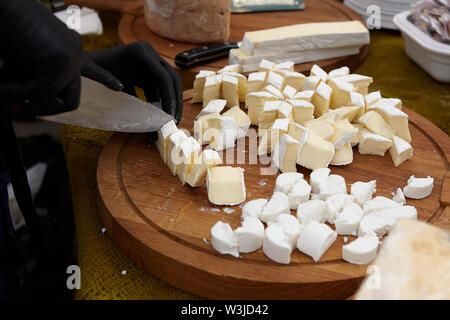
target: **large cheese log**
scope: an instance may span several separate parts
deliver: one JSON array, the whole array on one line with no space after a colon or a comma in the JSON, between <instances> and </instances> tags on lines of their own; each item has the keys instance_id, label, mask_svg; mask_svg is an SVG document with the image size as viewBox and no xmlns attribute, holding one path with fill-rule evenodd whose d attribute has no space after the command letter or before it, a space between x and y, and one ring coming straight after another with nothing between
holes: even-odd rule
<instances>
[{"instance_id":1,"label":"large cheese log","mask_svg":"<svg viewBox=\"0 0 450 320\"><path fill-rule=\"evenodd\" d=\"M145 21L150 30L159 35L176 41L194 43L200 43L223 42L228 41L230 25L230 0L144 0Z\"/></svg>"}]
</instances>

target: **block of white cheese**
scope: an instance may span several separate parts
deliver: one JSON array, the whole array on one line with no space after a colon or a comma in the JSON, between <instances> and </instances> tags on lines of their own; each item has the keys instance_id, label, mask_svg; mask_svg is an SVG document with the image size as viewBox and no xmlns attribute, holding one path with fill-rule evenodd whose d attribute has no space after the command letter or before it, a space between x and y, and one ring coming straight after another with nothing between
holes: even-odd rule
<instances>
[{"instance_id":1,"label":"block of white cheese","mask_svg":"<svg viewBox=\"0 0 450 320\"><path fill-rule=\"evenodd\" d=\"M360 139L358 145L358 149L360 154L368 154L375 155L384 156L385 152L391 147L392 141L389 139L377 134L375 134L364 128L360 132Z\"/></svg>"},{"instance_id":2,"label":"block of white cheese","mask_svg":"<svg viewBox=\"0 0 450 320\"><path fill-rule=\"evenodd\" d=\"M227 103L227 100L221 99L212 99L214 100L210 100L206 106L200 112L196 117L196 119L198 119L203 116L206 115L213 113L220 113L225 107Z\"/></svg>"},{"instance_id":3,"label":"block of white cheese","mask_svg":"<svg viewBox=\"0 0 450 320\"><path fill-rule=\"evenodd\" d=\"M320 183L319 188L320 191L319 196L321 200L325 200L329 197L335 194L347 194L347 190L345 180L342 176L334 174L330 174L325 180Z\"/></svg>"},{"instance_id":4,"label":"block of white cheese","mask_svg":"<svg viewBox=\"0 0 450 320\"><path fill-rule=\"evenodd\" d=\"M165 164L167 163L167 159L168 141L169 136L176 131L177 131L177 127L174 121L172 120L162 126L160 130L158 130L157 140L155 144L157 149L159 152L162 159Z\"/></svg>"},{"instance_id":5,"label":"block of white cheese","mask_svg":"<svg viewBox=\"0 0 450 320\"><path fill-rule=\"evenodd\" d=\"M186 177L186 183L193 187L199 187L204 183L208 168L221 164L222 162L221 158L218 152L210 149L202 150L201 156L194 160L192 167L190 171Z\"/></svg>"},{"instance_id":6,"label":"block of white cheese","mask_svg":"<svg viewBox=\"0 0 450 320\"><path fill-rule=\"evenodd\" d=\"M326 81L328 77L328 74L321 68L318 65L314 64L311 69L310 71L310 75L313 76L318 76L320 77L322 81Z\"/></svg>"},{"instance_id":7,"label":"block of white cheese","mask_svg":"<svg viewBox=\"0 0 450 320\"><path fill-rule=\"evenodd\" d=\"M250 119L247 114L243 111L241 110L239 106L235 106L222 114L224 115L222 116L233 117L238 127L237 138L241 138L245 137L247 133L251 123Z\"/></svg>"},{"instance_id":8,"label":"block of white cheese","mask_svg":"<svg viewBox=\"0 0 450 320\"><path fill-rule=\"evenodd\" d=\"M233 117L225 116L216 116L216 117L207 118L208 128L204 134L210 141L210 145L214 150L219 151L230 148L234 147L237 138L238 130L238 125Z\"/></svg>"},{"instance_id":9,"label":"block of white cheese","mask_svg":"<svg viewBox=\"0 0 450 320\"><path fill-rule=\"evenodd\" d=\"M349 120L345 119L341 119L343 120L338 120L333 123L334 131L334 132L333 136L328 140L334 144L335 149L340 149L344 147L351 139L354 136L360 131L350 123Z\"/></svg>"},{"instance_id":10,"label":"block of white cheese","mask_svg":"<svg viewBox=\"0 0 450 320\"><path fill-rule=\"evenodd\" d=\"M307 181L303 179L301 179L296 183L288 194L289 203L290 205L290 209L296 210L300 204L307 202L309 200L311 192L311 188Z\"/></svg>"},{"instance_id":11,"label":"block of white cheese","mask_svg":"<svg viewBox=\"0 0 450 320\"><path fill-rule=\"evenodd\" d=\"M321 168L327 168L334 155L334 148L333 144L320 138L312 130L308 130L306 140L298 156L297 163L306 168L313 170Z\"/></svg>"},{"instance_id":12,"label":"block of white cheese","mask_svg":"<svg viewBox=\"0 0 450 320\"><path fill-rule=\"evenodd\" d=\"M315 91L321 81L321 80L320 76L307 76L309 77L305 77L305 78L302 85L302 91L307 91L311 90Z\"/></svg>"},{"instance_id":13,"label":"block of white cheese","mask_svg":"<svg viewBox=\"0 0 450 320\"><path fill-rule=\"evenodd\" d=\"M321 200L310 200L303 203L299 204L297 211L297 218L302 225L306 225L313 221L320 223L325 223L327 216L326 203Z\"/></svg>"},{"instance_id":14,"label":"block of white cheese","mask_svg":"<svg viewBox=\"0 0 450 320\"><path fill-rule=\"evenodd\" d=\"M299 151L301 147L301 143L290 136L286 134L282 134L280 139L275 145L273 153L272 161L275 166L279 168L283 172L297 172L296 163Z\"/></svg>"},{"instance_id":15,"label":"block of white cheese","mask_svg":"<svg viewBox=\"0 0 450 320\"><path fill-rule=\"evenodd\" d=\"M208 123L208 119L218 117L221 115L218 113L211 113L200 117L194 121L194 136L200 144L206 144L210 143L211 138L209 134L207 136L209 126Z\"/></svg>"},{"instance_id":16,"label":"block of white cheese","mask_svg":"<svg viewBox=\"0 0 450 320\"><path fill-rule=\"evenodd\" d=\"M353 202L352 202L341 211L336 217L334 222L335 226L335 230L338 235L351 235L356 236L360 222L363 216L363 212L360 206Z\"/></svg>"},{"instance_id":17,"label":"block of white cheese","mask_svg":"<svg viewBox=\"0 0 450 320\"><path fill-rule=\"evenodd\" d=\"M265 229L264 231L264 226L260 220L256 217L248 216L243 219L241 226L234 230L234 234L237 240L238 244L239 252L244 253L249 253L257 250L261 248L263 244Z\"/></svg>"},{"instance_id":18,"label":"block of white cheese","mask_svg":"<svg viewBox=\"0 0 450 320\"><path fill-rule=\"evenodd\" d=\"M350 83L355 86L355 91L363 95L363 96L367 95L369 86L373 81L372 77L356 74L349 74L342 76L336 77L338 80Z\"/></svg>"},{"instance_id":19,"label":"block of white cheese","mask_svg":"<svg viewBox=\"0 0 450 320\"><path fill-rule=\"evenodd\" d=\"M250 32L245 32L240 49L246 54L255 56L265 54L269 52L298 51L320 48L329 48L356 45L360 45L369 43L369 34L367 29L358 21L345 21L347 22L315 23L310 23L293 25Z\"/></svg>"},{"instance_id":20,"label":"block of white cheese","mask_svg":"<svg viewBox=\"0 0 450 320\"><path fill-rule=\"evenodd\" d=\"M176 172L178 177L183 185L185 184L187 176L190 172L194 163L194 159L198 159L200 155L201 149L200 145L193 137L189 137L181 142L177 147L177 155L176 159L172 158L172 162L177 164Z\"/></svg>"},{"instance_id":21,"label":"block of white cheese","mask_svg":"<svg viewBox=\"0 0 450 320\"><path fill-rule=\"evenodd\" d=\"M248 115L253 125L258 125L259 115L263 108L266 101L273 101L278 99L277 97L268 92L262 91L254 92L247 94L246 101L246 107L248 110Z\"/></svg>"},{"instance_id":22,"label":"block of white cheese","mask_svg":"<svg viewBox=\"0 0 450 320\"><path fill-rule=\"evenodd\" d=\"M283 70L273 70L278 73L284 77L285 86L289 86L295 89L296 91L300 91L302 87L305 76L299 72Z\"/></svg>"},{"instance_id":23,"label":"block of white cheese","mask_svg":"<svg viewBox=\"0 0 450 320\"><path fill-rule=\"evenodd\" d=\"M309 120L305 122L305 127L306 127L312 131L319 137L324 140L328 140L333 136L334 132L333 121L331 121L327 118L320 117L312 120Z\"/></svg>"},{"instance_id":24,"label":"block of white cheese","mask_svg":"<svg viewBox=\"0 0 450 320\"><path fill-rule=\"evenodd\" d=\"M310 183L312 190L313 193L318 194L320 193L320 184L325 181L326 181L331 171L329 168L318 168L320 169L313 170L310 175Z\"/></svg>"},{"instance_id":25,"label":"block of white cheese","mask_svg":"<svg viewBox=\"0 0 450 320\"><path fill-rule=\"evenodd\" d=\"M366 236L375 235L379 237L380 239L387 233L392 229L396 222L396 219L393 217L377 211L376 211L362 217L362 218L359 224L358 233L358 237L362 237Z\"/></svg>"},{"instance_id":26,"label":"block of white cheese","mask_svg":"<svg viewBox=\"0 0 450 320\"><path fill-rule=\"evenodd\" d=\"M315 116L318 117L328 112L330 104L330 101L332 90L333 89L324 82L321 82L317 87L311 101L314 106L315 106L314 113Z\"/></svg>"},{"instance_id":27,"label":"block of white cheese","mask_svg":"<svg viewBox=\"0 0 450 320\"><path fill-rule=\"evenodd\" d=\"M330 196L325 200L327 211L327 221L332 224L334 224L336 220L342 211L349 206L354 202L353 196L343 193L339 192Z\"/></svg>"},{"instance_id":28,"label":"block of white cheese","mask_svg":"<svg viewBox=\"0 0 450 320\"><path fill-rule=\"evenodd\" d=\"M387 123L393 128L394 134L400 137L408 142L411 142L411 138L408 123L408 115L399 109L389 104L386 100L382 99L373 105L367 108L370 111L374 111L380 114Z\"/></svg>"},{"instance_id":29,"label":"block of white cheese","mask_svg":"<svg viewBox=\"0 0 450 320\"><path fill-rule=\"evenodd\" d=\"M329 79L340 76L347 75L350 73L350 69L346 66L345 66L343 67L342 67L332 70L328 73L328 79Z\"/></svg>"},{"instance_id":30,"label":"block of white cheese","mask_svg":"<svg viewBox=\"0 0 450 320\"><path fill-rule=\"evenodd\" d=\"M383 196L378 196L366 202L365 202L363 206L363 210L365 215L378 211L381 211L385 209L393 208L397 208L401 206L402 205L393 200Z\"/></svg>"},{"instance_id":31,"label":"block of white cheese","mask_svg":"<svg viewBox=\"0 0 450 320\"><path fill-rule=\"evenodd\" d=\"M422 199L428 197L432 192L434 180L432 177L422 178L416 178L413 174L408 180L408 184L403 189L403 193L405 197L413 199Z\"/></svg>"},{"instance_id":32,"label":"block of white cheese","mask_svg":"<svg viewBox=\"0 0 450 320\"><path fill-rule=\"evenodd\" d=\"M220 98L221 90L221 77L218 75L207 76L204 84L203 93L203 106L206 106L211 100Z\"/></svg>"},{"instance_id":33,"label":"block of white cheese","mask_svg":"<svg viewBox=\"0 0 450 320\"><path fill-rule=\"evenodd\" d=\"M342 247L342 259L350 263L361 265L367 264L375 259L377 254L379 243L378 237L370 236L361 237Z\"/></svg>"},{"instance_id":34,"label":"block of white cheese","mask_svg":"<svg viewBox=\"0 0 450 320\"><path fill-rule=\"evenodd\" d=\"M208 198L211 203L218 205L236 205L246 200L246 191L244 179L244 170L238 167L224 166L217 166L217 167L208 168L206 182Z\"/></svg>"},{"instance_id":35,"label":"block of white cheese","mask_svg":"<svg viewBox=\"0 0 450 320\"><path fill-rule=\"evenodd\" d=\"M380 212L396 219L396 220L405 219L410 219L417 220L417 209L413 206L400 206L400 207L384 209L385 210L380 210Z\"/></svg>"},{"instance_id":36,"label":"block of white cheese","mask_svg":"<svg viewBox=\"0 0 450 320\"><path fill-rule=\"evenodd\" d=\"M346 143L342 148L338 149L335 150L335 153L333 158L330 163L330 165L339 166L347 165L353 162L353 150L350 143Z\"/></svg>"},{"instance_id":37,"label":"block of white cheese","mask_svg":"<svg viewBox=\"0 0 450 320\"><path fill-rule=\"evenodd\" d=\"M286 102L292 105L292 112L293 120L297 123L303 125L305 125L306 121L313 120L314 118L314 105L311 103L305 100L297 100L290 99L286 100Z\"/></svg>"},{"instance_id":38,"label":"block of white cheese","mask_svg":"<svg viewBox=\"0 0 450 320\"><path fill-rule=\"evenodd\" d=\"M357 119L357 122L361 124L372 132L382 136L389 139L394 135L394 131L390 125L376 112L372 111L369 111Z\"/></svg>"},{"instance_id":39,"label":"block of white cheese","mask_svg":"<svg viewBox=\"0 0 450 320\"><path fill-rule=\"evenodd\" d=\"M286 194L290 194L289 193L297 182L303 179L303 174L296 172L290 172L286 173L283 173L278 176L276 180L275 188L275 192L281 192Z\"/></svg>"},{"instance_id":40,"label":"block of white cheese","mask_svg":"<svg viewBox=\"0 0 450 320\"><path fill-rule=\"evenodd\" d=\"M177 160L177 148L180 143L184 140L188 138L186 134L181 130L177 130L169 136L168 140L167 151L167 165L173 175L176 175L177 166L176 162L172 161L172 159Z\"/></svg>"},{"instance_id":41,"label":"block of white cheese","mask_svg":"<svg viewBox=\"0 0 450 320\"><path fill-rule=\"evenodd\" d=\"M398 203L402 205L404 205L406 204L406 200L402 190L401 188L397 188L396 192L391 194L393 195L393 198L391 199Z\"/></svg>"},{"instance_id":42,"label":"block of white cheese","mask_svg":"<svg viewBox=\"0 0 450 320\"><path fill-rule=\"evenodd\" d=\"M247 93L257 92L262 90L265 85L265 81L267 76L267 72L253 72L249 74L247 84Z\"/></svg>"},{"instance_id":43,"label":"block of white cheese","mask_svg":"<svg viewBox=\"0 0 450 320\"><path fill-rule=\"evenodd\" d=\"M376 191L376 180L374 180L367 182L363 182L359 181L352 184L351 187L351 192L350 192L353 197L355 202L362 207L367 202L371 200L373 195Z\"/></svg>"},{"instance_id":44,"label":"block of white cheese","mask_svg":"<svg viewBox=\"0 0 450 320\"><path fill-rule=\"evenodd\" d=\"M265 59L262 59L259 64L258 69L259 72L264 72L268 73L275 67L275 63Z\"/></svg>"},{"instance_id":45,"label":"block of white cheese","mask_svg":"<svg viewBox=\"0 0 450 320\"><path fill-rule=\"evenodd\" d=\"M266 256L277 263L286 264L290 264L290 257L292 252L292 248L286 235L281 225L277 223L272 223L265 229L265 233L263 243L263 251Z\"/></svg>"},{"instance_id":46,"label":"block of white cheese","mask_svg":"<svg viewBox=\"0 0 450 320\"><path fill-rule=\"evenodd\" d=\"M413 154L413 149L411 145L406 141L399 137L393 134L392 139L393 145L389 148L389 152L393 161L394 165L394 166L398 166L404 162L405 161L412 158Z\"/></svg>"},{"instance_id":47,"label":"block of white cheese","mask_svg":"<svg viewBox=\"0 0 450 320\"><path fill-rule=\"evenodd\" d=\"M203 91L205 83L206 78L210 76L214 76L215 72L214 71L204 70L200 70L200 72L196 75L193 86L193 96L192 101L193 103L202 102L203 100Z\"/></svg>"},{"instance_id":48,"label":"block of white cheese","mask_svg":"<svg viewBox=\"0 0 450 320\"><path fill-rule=\"evenodd\" d=\"M284 98L284 96L281 90L270 84L267 84L263 89L263 91L270 93L276 97L277 97L278 100L283 100Z\"/></svg>"},{"instance_id":49,"label":"block of white cheese","mask_svg":"<svg viewBox=\"0 0 450 320\"><path fill-rule=\"evenodd\" d=\"M268 223L271 224L279 224L282 228L284 232L288 242L293 250L295 249L296 245L300 232L300 225L298 220L293 215L289 214L281 214L273 221Z\"/></svg>"},{"instance_id":50,"label":"block of white cheese","mask_svg":"<svg viewBox=\"0 0 450 320\"><path fill-rule=\"evenodd\" d=\"M235 257L239 257L239 251L238 242L236 237L233 231L228 223L223 223L222 221L218 221L211 229L211 244L215 250L222 254L227 254L231 255Z\"/></svg>"},{"instance_id":51,"label":"block of white cheese","mask_svg":"<svg viewBox=\"0 0 450 320\"><path fill-rule=\"evenodd\" d=\"M253 200L246 203L242 209L242 218L249 217L254 217L259 218L261 214L263 209L266 205L268 203L268 199L261 198L259 199Z\"/></svg>"},{"instance_id":52,"label":"block of white cheese","mask_svg":"<svg viewBox=\"0 0 450 320\"><path fill-rule=\"evenodd\" d=\"M319 261L322 256L335 241L338 235L331 228L325 224L312 221L305 226L302 230L298 239L297 244L297 248L302 252L312 257L315 262Z\"/></svg>"},{"instance_id":53,"label":"block of white cheese","mask_svg":"<svg viewBox=\"0 0 450 320\"><path fill-rule=\"evenodd\" d=\"M307 90L298 92L297 93L293 98L295 100L305 100L309 102L311 102L312 96L313 96L315 91L313 90Z\"/></svg>"},{"instance_id":54,"label":"block of white cheese","mask_svg":"<svg viewBox=\"0 0 450 320\"><path fill-rule=\"evenodd\" d=\"M281 192L274 192L271 198L264 208L263 208L262 212L260 216L260 220L266 223L270 221L274 221L278 215L285 213L290 215L290 207L288 197L287 195Z\"/></svg>"},{"instance_id":55,"label":"block of white cheese","mask_svg":"<svg viewBox=\"0 0 450 320\"><path fill-rule=\"evenodd\" d=\"M238 79L239 78L237 78L226 73L222 75L222 95L221 95L226 101L227 107L232 107L238 105L239 105Z\"/></svg>"}]
</instances>

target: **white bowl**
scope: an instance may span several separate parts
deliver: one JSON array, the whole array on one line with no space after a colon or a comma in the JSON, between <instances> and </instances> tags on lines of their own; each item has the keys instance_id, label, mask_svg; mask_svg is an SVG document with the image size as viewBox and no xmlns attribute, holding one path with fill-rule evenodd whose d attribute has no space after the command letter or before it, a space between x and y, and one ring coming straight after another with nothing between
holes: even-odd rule
<instances>
[{"instance_id":1,"label":"white bowl","mask_svg":"<svg viewBox=\"0 0 450 320\"><path fill-rule=\"evenodd\" d=\"M394 16L393 22L398 28L400 30L405 41L405 49L408 56L413 60L435 79L442 82L450 83L450 45L444 44L433 39L418 28L406 18L410 15L410 11L404 11Z\"/></svg>"}]
</instances>

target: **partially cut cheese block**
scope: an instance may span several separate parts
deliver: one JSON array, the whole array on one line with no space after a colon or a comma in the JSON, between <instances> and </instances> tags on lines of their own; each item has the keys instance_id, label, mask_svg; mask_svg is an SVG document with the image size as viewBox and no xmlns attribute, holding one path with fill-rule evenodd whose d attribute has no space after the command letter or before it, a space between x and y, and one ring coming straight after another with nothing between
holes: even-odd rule
<instances>
[{"instance_id":1,"label":"partially cut cheese block","mask_svg":"<svg viewBox=\"0 0 450 320\"><path fill-rule=\"evenodd\" d=\"M221 164L222 162L221 158L218 152L210 149L205 149L199 157L195 158L191 169L185 179L186 183L193 187L199 187L204 183L207 171L211 167Z\"/></svg>"},{"instance_id":2,"label":"partially cut cheese block","mask_svg":"<svg viewBox=\"0 0 450 320\"><path fill-rule=\"evenodd\" d=\"M278 142L275 146L272 159L274 165L279 168L283 172L295 172L297 171L296 167L296 163L298 155L301 145L298 141L286 134L283 134Z\"/></svg>"},{"instance_id":3,"label":"partially cut cheese block","mask_svg":"<svg viewBox=\"0 0 450 320\"><path fill-rule=\"evenodd\" d=\"M412 158L413 154L413 149L411 145L406 141L399 137L394 135L392 138L392 142L393 142L392 146L389 148L389 152L392 158L394 165L394 166L398 166L404 162L405 161Z\"/></svg>"},{"instance_id":4,"label":"partially cut cheese block","mask_svg":"<svg viewBox=\"0 0 450 320\"><path fill-rule=\"evenodd\" d=\"M237 78L225 73L222 78L222 97L226 100L227 104L227 107L232 107L238 105L239 105L238 81L238 79Z\"/></svg>"},{"instance_id":5,"label":"partially cut cheese block","mask_svg":"<svg viewBox=\"0 0 450 320\"><path fill-rule=\"evenodd\" d=\"M246 136L247 133L250 126L251 122L248 116L245 112L241 110L239 106L236 106L223 113L223 116L233 117L238 127L238 131L237 136L238 139Z\"/></svg>"},{"instance_id":6,"label":"partially cut cheese block","mask_svg":"<svg viewBox=\"0 0 450 320\"><path fill-rule=\"evenodd\" d=\"M214 204L219 205L236 205L246 200L246 191L244 179L244 170L238 167L224 166L208 168L206 183L209 201Z\"/></svg>"},{"instance_id":7,"label":"partially cut cheese block","mask_svg":"<svg viewBox=\"0 0 450 320\"><path fill-rule=\"evenodd\" d=\"M208 76L205 81L203 91L203 105L206 106L211 100L220 98L221 88L221 77L218 75L211 75L213 76Z\"/></svg>"},{"instance_id":8,"label":"partially cut cheese block","mask_svg":"<svg viewBox=\"0 0 450 320\"><path fill-rule=\"evenodd\" d=\"M158 134L156 144L157 149L159 152L164 163L166 164L167 160L168 140L169 136L176 131L177 131L177 127L174 121L172 120L162 126L160 130L158 130Z\"/></svg>"},{"instance_id":9,"label":"partially cut cheese block","mask_svg":"<svg viewBox=\"0 0 450 320\"><path fill-rule=\"evenodd\" d=\"M199 143L192 137L189 137L181 142L177 147L177 157L171 159L173 163L177 164L176 172L178 177L183 185L185 184L187 175L189 174L192 168L195 159L199 158L201 147Z\"/></svg>"},{"instance_id":10,"label":"partially cut cheese block","mask_svg":"<svg viewBox=\"0 0 450 320\"><path fill-rule=\"evenodd\" d=\"M285 101L292 105L292 112L293 120L297 123L303 125L308 121L314 119L314 105L309 102L305 100L293 100L289 99Z\"/></svg>"},{"instance_id":11,"label":"partially cut cheese block","mask_svg":"<svg viewBox=\"0 0 450 320\"><path fill-rule=\"evenodd\" d=\"M374 111L381 115L382 118L393 128L394 134L407 141L407 142L411 142L411 137L408 124L408 115L399 109L390 105L387 103L383 103L384 100L381 100L368 108L369 111Z\"/></svg>"},{"instance_id":12,"label":"partially cut cheese block","mask_svg":"<svg viewBox=\"0 0 450 320\"><path fill-rule=\"evenodd\" d=\"M172 159L176 160L177 154L177 148L180 143L184 140L188 138L186 134L181 130L177 130L169 136L167 148L167 165L173 175L176 175L177 165L176 161L172 161Z\"/></svg>"},{"instance_id":13,"label":"partially cut cheese block","mask_svg":"<svg viewBox=\"0 0 450 320\"><path fill-rule=\"evenodd\" d=\"M335 153L333 158L330 163L332 165L340 166L345 165L347 165L353 162L353 151L351 146L350 143L346 143L342 148L338 149L335 150Z\"/></svg>"},{"instance_id":14,"label":"partially cut cheese block","mask_svg":"<svg viewBox=\"0 0 450 320\"><path fill-rule=\"evenodd\" d=\"M205 81L207 77L215 75L215 71L204 70L200 70L200 72L196 75L193 86L193 96L192 101L193 103L202 102L203 100L203 92Z\"/></svg>"},{"instance_id":15,"label":"partially cut cheese block","mask_svg":"<svg viewBox=\"0 0 450 320\"><path fill-rule=\"evenodd\" d=\"M386 138L390 139L394 133L392 128L379 114L373 111L369 111L363 115L359 118L358 118L357 122L361 124L374 133L382 136Z\"/></svg>"},{"instance_id":16,"label":"partially cut cheese block","mask_svg":"<svg viewBox=\"0 0 450 320\"><path fill-rule=\"evenodd\" d=\"M247 93L257 92L262 90L265 85L265 81L267 76L267 72L253 72L249 74L247 84Z\"/></svg>"},{"instance_id":17,"label":"partially cut cheese block","mask_svg":"<svg viewBox=\"0 0 450 320\"><path fill-rule=\"evenodd\" d=\"M314 112L314 116L319 117L328 112L329 108L332 89L332 88L325 83L326 82L321 82L316 89L316 90L312 98L312 103L315 107Z\"/></svg>"},{"instance_id":18,"label":"partially cut cheese block","mask_svg":"<svg viewBox=\"0 0 450 320\"><path fill-rule=\"evenodd\" d=\"M206 115L213 113L220 113L225 107L227 103L227 100L219 99L212 99L214 100L210 100L208 104L204 107L196 117L196 119L198 119L203 116Z\"/></svg>"},{"instance_id":19,"label":"partially cut cheese block","mask_svg":"<svg viewBox=\"0 0 450 320\"><path fill-rule=\"evenodd\" d=\"M318 136L311 130L308 130L306 141L303 146L298 156L297 163L306 168L313 170L321 168L326 168L334 156L335 151L332 143L329 142L322 139Z\"/></svg>"},{"instance_id":20,"label":"partially cut cheese block","mask_svg":"<svg viewBox=\"0 0 450 320\"><path fill-rule=\"evenodd\" d=\"M384 156L385 152L391 147L392 141L380 135L375 134L364 128L360 132L360 140L358 144L358 149L360 154L368 154L375 155Z\"/></svg>"},{"instance_id":21,"label":"partially cut cheese block","mask_svg":"<svg viewBox=\"0 0 450 320\"><path fill-rule=\"evenodd\" d=\"M259 116L263 108L266 101L272 101L277 100L277 97L267 92L261 91L263 92L257 92L249 93L246 98L246 107L248 110L248 115L252 124L254 125L258 125Z\"/></svg>"}]
</instances>

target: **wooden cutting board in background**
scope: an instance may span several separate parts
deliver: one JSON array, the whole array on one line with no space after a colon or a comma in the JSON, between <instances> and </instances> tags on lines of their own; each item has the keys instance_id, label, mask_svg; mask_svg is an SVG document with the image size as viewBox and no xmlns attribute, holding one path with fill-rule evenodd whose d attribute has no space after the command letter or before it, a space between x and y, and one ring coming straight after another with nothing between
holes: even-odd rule
<instances>
[{"instance_id":1,"label":"wooden cutting board in background","mask_svg":"<svg viewBox=\"0 0 450 320\"><path fill-rule=\"evenodd\" d=\"M146 134L115 134L105 147L98 161L97 181L99 192L99 210L102 220L112 241L136 264L151 274L178 288L205 298L246 299L339 299L346 298L353 294L365 275L367 266L352 265L342 260L343 235L339 237L317 264L296 249L293 253L290 265L280 265L267 258L261 250L238 258L218 254L209 244L211 227L219 220L230 223L233 229L240 225L241 208L237 206L216 206L209 203L205 186L194 188L182 185L163 163L155 146L149 146ZM407 200L407 204L417 206L419 219L449 229L450 213L450 138L433 124L414 112L404 108L409 117L414 158L395 168L389 155L381 156L360 155L355 149L353 163L343 167L330 166L332 173L342 175L346 180L348 188L356 181L377 180L377 194L389 197L397 188L405 186L409 177L414 174L419 177L432 176L435 180L433 193L424 200ZM230 165L244 167L247 193L247 201L271 196L277 175L262 176L259 169L268 165L249 164L249 156L256 150L254 145L250 151L246 140L246 153L234 151L234 159L244 158L246 163ZM179 127L186 129L192 134L193 120L201 109L201 104L191 104L192 90L184 93L185 101L183 117ZM298 167L308 181L310 170ZM223 208L230 208L235 211L227 215ZM351 241L355 238L349 236L347 240Z\"/></svg>"}]
</instances>

